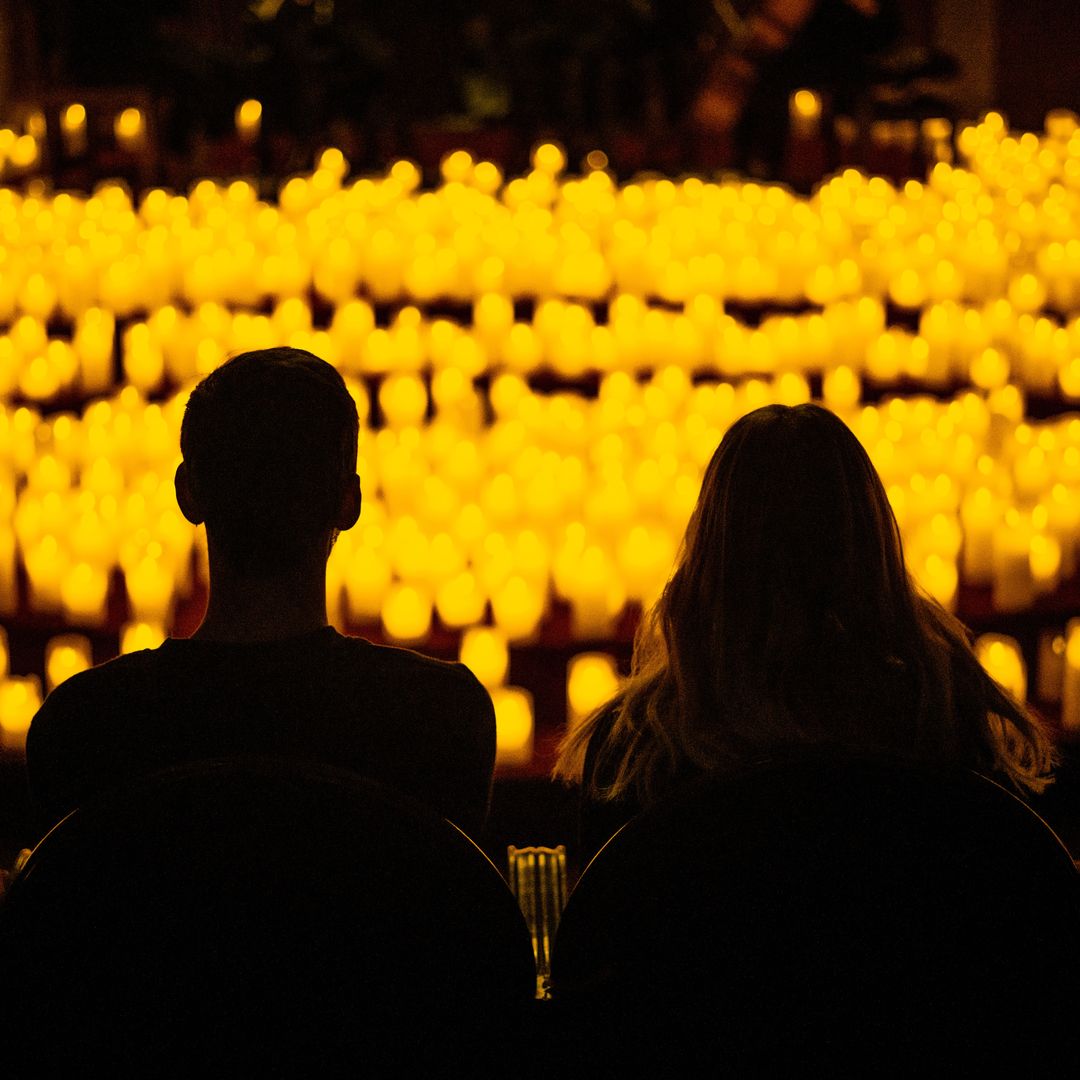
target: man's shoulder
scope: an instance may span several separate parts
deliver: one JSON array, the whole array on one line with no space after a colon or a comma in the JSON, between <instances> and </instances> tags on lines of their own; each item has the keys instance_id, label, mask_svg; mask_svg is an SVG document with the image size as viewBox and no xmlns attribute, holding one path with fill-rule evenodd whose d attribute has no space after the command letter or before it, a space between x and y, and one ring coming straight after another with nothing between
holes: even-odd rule
<instances>
[{"instance_id":1,"label":"man's shoulder","mask_svg":"<svg viewBox=\"0 0 1080 1080\"><path fill-rule=\"evenodd\" d=\"M471 670L462 663L434 658L403 647L376 644L361 638L342 638L345 648L351 650L357 662L383 678L418 687L434 686L450 692L458 691L463 694L485 693L482 686Z\"/></svg>"},{"instance_id":2,"label":"man's shoulder","mask_svg":"<svg viewBox=\"0 0 1080 1080\"><path fill-rule=\"evenodd\" d=\"M114 698L126 688L139 686L159 663L158 649L147 649L119 656L71 676L52 690L46 699L45 706L59 707L73 705L103 697Z\"/></svg>"}]
</instances>

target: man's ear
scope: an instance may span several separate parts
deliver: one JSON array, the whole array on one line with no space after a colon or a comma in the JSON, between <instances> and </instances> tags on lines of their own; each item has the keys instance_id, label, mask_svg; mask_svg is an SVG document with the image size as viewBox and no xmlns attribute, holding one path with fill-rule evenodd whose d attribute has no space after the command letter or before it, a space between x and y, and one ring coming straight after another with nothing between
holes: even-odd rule
<instances>
[{"instance_id":1,"label":"man's ear","mask_svg":"<svg viewBox=\"0 0 1080 1080\"><path fill-rule=\"evenodd\" d=\"M182 460L175 471L174 484L177 502L184 517L192 524L199 525L206 519L191 489L188 472L185 464Z\"/></svg>"},{"instance_id":2,"label":"man's ear","mask_svg":"<svg viewBox=\"0 0 1080 1080\"><path fill-rule=\"evenodd\" d=\"M341 531L347 531L355 525L360 515L362 500L360 478L355 473L347 483L343 492L337 515L333 524L335 528Z\"/></svg>"}]
</instances>

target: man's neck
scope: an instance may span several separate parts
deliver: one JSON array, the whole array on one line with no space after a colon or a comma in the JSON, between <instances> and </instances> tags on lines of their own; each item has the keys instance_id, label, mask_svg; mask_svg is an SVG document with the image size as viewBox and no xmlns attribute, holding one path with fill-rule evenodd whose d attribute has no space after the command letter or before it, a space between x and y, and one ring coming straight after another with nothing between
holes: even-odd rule
<instances>
[{"instance_id":1,"label":"man's neck","mask_svg":"<svg viewBox=\"0 0 1080 1080\"><path fill-rule=\"evenodd\" d=\"M270 577L257 579L239 578L226 572L215 572L215 560L211 559L211 581L207 609L201 624L192 637L199 640L237 643L281 640L313 632L328 625L325 590L325 564L308 566Z\"/></svg>"}]
</instances>

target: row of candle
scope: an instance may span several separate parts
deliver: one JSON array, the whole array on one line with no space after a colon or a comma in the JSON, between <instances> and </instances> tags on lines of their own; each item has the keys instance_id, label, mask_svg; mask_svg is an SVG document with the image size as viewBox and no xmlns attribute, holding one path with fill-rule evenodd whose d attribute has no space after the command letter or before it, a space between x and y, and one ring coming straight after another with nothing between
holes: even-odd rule
<instances>
[{"instance_id":1,"label":"row of candle","mask_svg":"<svg viewBox=\"0 0 1080 1080\"><path fill-rule=\"evenodd\" d=\"M0 189L0 234L5 265L0 297L0 323L24 314L75 318L88 307L103 306L121 317L179 301L255 305L264 297L301 296L310 286L332 304L362 292L378 302L405 298L423 304L444 296L465 303L484 293L600 299L620 291L682 303L700 294L756 302L826 301L868 295L914 309L935 301L966 299L983 302L1005 297L1021 311L1034 312L1048 302L1067 312L1080 306L1080 137L1062 137L1060 117L1049 134L1011 137L994 114L960 134L974 164L969 168L937 163L925 182L912 180L899 187L849 168L804 199L779 186L737 181L644 179L619 186L603 168L563 179L564 155L552 143L536 148L531 172L507 182L497 166L457 151L445 160L441 187L420 192L420 173L412 163L399 160L382 176L346 182L348 164L338 149L324 151L314 172L285 182L275 204L262 201L249 181L199 181L186 196L151 189L136 206L120 184L105 184L92 196ZM1018 154L1024 184L1001 183Z\"/></svg>"},{"instance_id":2,"label":"row of candle","mask_svg":"<svg viewBox=\"0 0 1080 1080\"><path fill-rule=\"evenodd\" d=\"M490 694L495 708L497 736L496 763L505 766L525 766L532 760L535 728L532 694L522 687L508 685L509 641L496 627L476 626L461 635L458 659L471 669ZM1062 634L1043 634L1038 657L1038 699L1047 704L1061 703L1063 728L1080 731L1080 619L1071 620ZM566 713L568 724L576 723L616 695L622 682L614 657L602 652L586 652L571 657L566 668ZM9 676L6 634L0 627L0 749L22 750L29 725L42 700L41 685L37 676ZM1022 703L1028 699L1028 673L1018 641L1003 635L985 634L975 640L975 653L989 674ZM91 642L80 634L65 634L52 638L45 646L44 666L46 691L92 665ZM155 647L165 636L161 625L135 623L121 629L120 653Z\"/></svg>"},{"instance_id":3,"label":"row of candle","mask_svg":"<svg viewBox=\"0 0 1080 1080\"><path fill-rule=\"evenodd\" d=\"M373 307L361 298L338 305L326 329L315 328L308 302L297 297L279 302L270 314L236 311L208 301L189 314L170 304L123 328L120 351L124 382L147 395L182 386L216 368L229 354L286 343L310 350L352 376L380 376L403 372L458 372L469 378L501 370L526 374L547 370L566 378L611 371L643 372L670 365L727 378L790 372L813 374L845 367L884 387L905 380L936 391L961 384L992 391L1010 382L1039 394L1080 401L1080 315L1063 325L1048 317L1025 314L1004 298L978 307L947 301L923 309L916 332L887 325L885 307L873 298L827 303L819 313L766 316L756 327L728 314L714 297L698 295L680 311L651 306L633 294L619 293L608 306L606 321L598 322L592 307L553 298L538 303L530 321L517 321L509 298L491 292L475 300L469 327L446 318L426 318L415 305L399 309L388 326L377 326ZM67 396L100 394L112 386L115 318L103 308L90 308L77 318L72 338L50 338L42 321L24 314L0 338L0 400L21 399L45 404ZM387 419L397 421L391 404Z\"/></svg>"},{"instance_id":4,"label":"row of candle","mask_svg":"<svg viewBox=\"0 0 1080 1080\"><path fill-rule=\"evenodd\" d=\"M515 641L536 635L554 596L569 602L580 637L605 637L628 602L648 604L662 589L699 488L702 472L727 427L741 414L772 401L794 404L810 399L808 380L796 373L739 383L694 383L680 367L668 366L642 382L621 371L604 376L595 401L567 392L537 394L521 376L503 372L483 391L453 368L426 382L416 374L393 375L378 386L379 406L392 422L376 432L362 424L357 465L367 491L362 522L338 541L327 570L330 609L354 624L380 619L389 637L421 642L436 616L448 627L463 628L491 617ZM843 416L867 449L886 486L901 528L912 573L942 602L953 607L960 581L991 588L998 610L1022 610L1075 574L1080 550L1080 416L1028 423L1022 394L1013 386L940 400L899 397L861 408L859 375L841 366L823 380L824 402ZM205 536L182 518L171 488L185 394L151 405L129 386L113 399L96 401L81 414L41 415L26 406L0 411L0 595L0 609L14 609L18 561L26 570L32 608L63 611L73 623L97 624L104 618L113 569L119 567L135 618L164 623L205 562ZM349 380L363 418L371 409L366 387Z\"/></svg>"}]
</instances>

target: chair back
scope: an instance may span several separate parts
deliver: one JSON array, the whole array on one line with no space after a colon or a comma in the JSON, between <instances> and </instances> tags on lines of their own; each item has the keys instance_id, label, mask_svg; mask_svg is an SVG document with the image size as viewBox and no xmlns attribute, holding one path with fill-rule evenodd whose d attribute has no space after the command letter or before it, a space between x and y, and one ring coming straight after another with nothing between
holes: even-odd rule
<instances>
[{"instance_id":1,"label":"chair back","mask_svg":"<svg viewBox=\"0 0 1080 1080\"><path fill-rule=\"evenodd\" d=\"M150 1075L208 1069L246 1075L254 1069L295 1067L309 1073L348 1065L405 1073L455 1062L477 1066L516 1033L535 997L535 972L530 937L514 897L488 858L455 826L401 795L349 773L316 765L237 761L198 764L158 774L70 814L36 848L0 908L0 1014L10 1023L28 1071L44 1074L75 1063L128 1072L148 1066Z\"/></svg>"},{"instance_id":2,"label":"chair back","mask_svg":"<svg viewBox=\"0 0 1080 1080\"><path fill-rule=\"evenodd\" d=\"M771 765L729 777L703 779L631 821L595 856L568 900L552 952L552 990L568 1034L594 1063L634 1074L645 1066L691 1074L705 1063L736 1069L838 1065L862 1058L879 1062L1031 1063L1072 1054L1080 1002L1080 878L1070 855L1044 821L1004 788L974 773L871 759L837 758Z\"/></svg>"}]
</instances>

